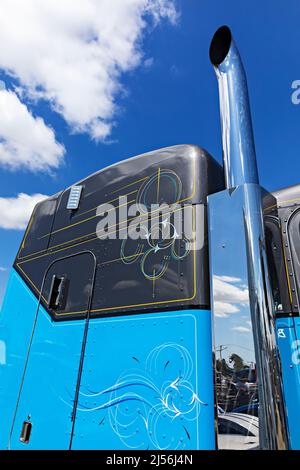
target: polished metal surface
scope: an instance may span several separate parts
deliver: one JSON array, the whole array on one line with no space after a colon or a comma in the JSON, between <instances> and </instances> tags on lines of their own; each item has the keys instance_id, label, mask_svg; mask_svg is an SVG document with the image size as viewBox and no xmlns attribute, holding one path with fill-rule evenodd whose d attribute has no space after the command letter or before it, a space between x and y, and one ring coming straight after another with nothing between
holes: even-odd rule
<instances>
[{"instance_id":1,"label":"polished metal surface","mask_svg":"<svg viewBox=\"0 0 300 470\"><path fill-rule=\"evenodd\" d=\"M285 449L287 445L285 418L281 388L281 371L277 360L278 356L274 333L274 321L264 247L261 231L262 222L259 216L262 192L259 185L241 185L234 190L226 190L208 197L209 244L211 281L211 301L214 319L216 370L216 387L218 406L226 413L237 412L250 415L254 413L259 415L259 446L263 449ZM220 442L228 448L233 448L234 444L230 443L233 436L228 432L224 441L224 426L218 433L222 435ZM239 448L248 449L249 437L246 433L244 444L239 439Z\"/></svg>"},{"instance_id":2,"label":"polished metal surface","mask_svg":"<svg viewBox=\"0 0 300 470\"><path fill-rule=\"evenodd\" d=\"M252 436L251 429L251 422L252 410L258 415L258 389L256 373L256 355L254 346L248 283L246 244L243 214L243 188L239 187L234 191L225 190L209 197L208 202L209 245L211 280L211 307L213 312L214 324L215 378L218 409L218 449L243 449L247 450L252 447L254 439L256 447L259 445L258 436ZM241 431L233 433L231 429L232 421L225 421L222 417L234 417L235 412L244 420L245 424Z\"/></svg>"},{"instance_id":3,"label":"polished metal surface","mask_svg":"<svg viewBox=\"0 0 300 470\"><path fill-rule=\"evenodd\" d=\"M210 57L217 75L219 90L224 166L226 187L231 188L246 183L258 183L258 175L250 109L246 76L244 68L237 48L232 38L230 30L226 27L222 27L215 34L212 41L210 49Z\"/></svg>"},{"instance_id":4,"label":"polished metal surface","mask_svg":"<svg viewBox=\"0 0 300 470\"><path fill-rule=\"evenodd\" d=\"M215 317L217 319L220 306L216 297L216 277L240 279L249 290L248 303L244 303L245 321L239 328L240 332L250 324L247 315L251 317L251 334L253 338L257 376L259 408L259 421L260 449L285 449L288 445L287 441L284 402L282 398L282 390L281 371L275 339L273 299L271 293L266 256L264 228L262 214L262 190L259 185L246 77L240 57L228 27L222 27L215 34L210 47L210 57L215 69L219 86L224 166L227 191L209 197L210 266L212 276L212 305ZM226 249L226 245L218 247L222 236L227 238L232 250ZM219 323L216 319L216 340L218 336ZM229 323L221 328L229 329ZM232 331L228 331L228 336Z\"/></svg>"},{"instance_id":5,"label":"polished metal surface","mask_svg":"<svg viewBox=\"0 0 300 470\"><path fill-rule=\"evenodd\" d=\"M300 201L300 184L296 184L273 192L272 194L276 199L277 204L278 208L284 207L288 207L292 206L299 205ZM271 206L266 206L267 208Z\"/></svg>"},{"instance_id":6,"label":"polished metal surface","mask_svg":"<svg viewBox=\"0 0 300 470\"><path fill-rule=\"evenodd\" d=\"M284 404L281 370L278 349L276 343L276 336L274 318L274 308L267 263L264 230L262 214L262 189L257 185L243 185L244 197L244 214L245 234L247 246L249 295L250 301L254 340L258 370L259 399L261 404L259 416L261 421L260 430L261 448L266 449L284 449L288 447L286 428L286 418Z\"/></svg>"}]
</instances>

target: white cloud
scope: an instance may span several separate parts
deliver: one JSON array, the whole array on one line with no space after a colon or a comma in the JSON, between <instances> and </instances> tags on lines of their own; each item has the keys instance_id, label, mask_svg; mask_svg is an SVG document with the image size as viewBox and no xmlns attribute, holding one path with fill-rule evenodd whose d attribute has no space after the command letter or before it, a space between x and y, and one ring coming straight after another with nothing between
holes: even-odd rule
<instances>
[{"instance_id":1,"label":"white cloud","mask_svg":"<svg viewBox=\"0 0 300 470\"><path fill-rule=\"evenodd\" d=\"M0 266L0 272L6 272L7 270L7 268Z\"/></svg>"},{"instance_id":2,"label":"white cloud","mask_svg":"<svg viewBox=\"0 0 300 470\"><path fill-rule=\"evenodd\" d=\"M239 313L242 306L249 305L249 294L247 289L239 278L226 276L219 276L215 275L213 278L214 311L216 316L225 318L232 314Z\"/></svg>"},{"instance_id":3,"label":"white cloud","mask_svg":"<svg viewBox=\"0 0 300 470\"><path fill-rule=\"evenodd\" d=\"M251 333L252 330L249 328L242 326L236 326L231 329L234 331L236 331L242 333Z\"/></svg>"},{"instance_id":4,"label":"white cloud","mask_svg":"<svg viewBox=\"0 0 300 470\"><path fill-rule=\"evenodd\" d=\"M144 60L144 67L146 68L150 68L152 67L154 63L154 58L152 57L150 57Z\"/></svg>"},{"instance_id":5,"label":"white cloud","mask_svg":"<svg viewBox=\"0 0 300 470\"><path fill-rule=\"evenodd\" d=\"M242 282L238 279L236 277L234 281L230 281L227 277L225 281L222 276L213 276L213 283L214 295L217 300L226 302L242 304L249 304L249 298L248 289L239 285L238 282Z\"/></svg>"},{"instance_id":6,"label":"white cloud","mask_svg":"<svg viewBox=\"0 0 300 470\"><path fill-rule=\"evenodd\" d=\"M36 194L30 195L21 193L15 198L0 198L0 228L9 229L25 229L26 227L32 212L36 204L47 197L47 196L40 194Z\"/></svg>"},{"instance_id":7,"label":"white cloud","mask_svg":"<svg viewBox=\"0 0 300 470\"><path fill-rule=\"evenodd\" d=\"M145 19L146 15L152 18L154 26L163 19L175 24L178 16L174 4L174 0L112 0L18 0L1 0L0 31L1 52L0 57L0 68L18 79L20 83L19 90L23 96L47 100L56 111L62 115L75 132L88 132L95 140L104 139L110 134L116 112L116 98L121 89L121 74L134 68L144 61L141 46L142 37L147 24Z\"/></svg>"},{"instance_id":8,"label":"white cloud","mask_svg":"<svg viewBox=\"0 0 300 470\"><path fill-rule=\"evenodd\" d=\"M52 168L57 168L62 161L64 153L64 147L56 142L53 130L47 126L41 118L33 116L15 93L7 90L1 87L0 92L0 165L4 166L10 169L15 169L23 167L32 171L46 171Z\"/></svg>"},{"instance_id":9,"label":"white cloud","mask_svg":"<svg viewBox=\"0 0 300 470\"><path fill-rule=\"evenodd\" d=\"M229 316L230 314L239 313L239 308L232 304L224 302L216 301L214 303L214 312L216 316L225 318Z\"/></svg>"},{"instance_id":10,"label":"white cloud","mask_svg":"<svg viewBox=\"0 0 300 470\"><path fill-rule=\"evenodd\" d=\"M216 276L216 277L218 280L226 282L235 284L236 283L241 283L241 279L237 277L223 275L221 276Z\"/></svg>"}]
</instances>

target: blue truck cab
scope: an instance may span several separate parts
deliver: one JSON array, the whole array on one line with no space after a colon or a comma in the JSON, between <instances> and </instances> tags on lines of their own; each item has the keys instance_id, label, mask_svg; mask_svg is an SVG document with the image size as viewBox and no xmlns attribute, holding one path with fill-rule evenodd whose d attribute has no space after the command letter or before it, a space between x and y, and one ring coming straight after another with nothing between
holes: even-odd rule
<instances>
[{"instance_id":1,"label":"blue truck cab","mask_svg":"<svg viewBox=\"0 0 300 470\"><path fill-rule=\"evenodd\" d=\"M12 268L0 316L0 448L16 450L67 450L116 449L120 450L261 449L299 449L300 387L300 324L299 320L300 252L299 234L300 186L289 188L270 194L259 185L245 70L228 26L223 26L215 33L210 48L210 58L216 73L219 85L223 152L223 167L205 150L196 145L176 145L134 157L103 169L39 203L34 209Z\"/></svg>"}]
</instances>

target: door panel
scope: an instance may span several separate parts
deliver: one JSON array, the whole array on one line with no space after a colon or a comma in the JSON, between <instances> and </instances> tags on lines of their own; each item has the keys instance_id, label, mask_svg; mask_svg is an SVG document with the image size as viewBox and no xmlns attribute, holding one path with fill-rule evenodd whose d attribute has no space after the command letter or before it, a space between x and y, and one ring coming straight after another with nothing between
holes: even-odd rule
<instances>
[{"instance_id":1,"label":"door panel","mask_svg":"<svg viewBox=\"0 0 300 470\"><path fill-rule=\"evenodd\" d=\"M94 256L88 251L56 261L51 265L46 273L41 294L50 306L53 317L40 305L37 312L35 325L29 350L11 434L10 449L68 449L72 430L72 418L74 401L78 379L80 359L84 351L83 339L87 324L94 279L95 265ZM77 321L54 322L53 318L59 318L59 314L71 311L86 311L86 319Z\"/></svg>"},{"instance_id":2,"label":"door panel","mask_svg":"<svg viewBox=\"0 0 300 470\"><path fill-rule=\"evenodd\" d=\"M202 310L181 311L136 315L105 319L92 319L90 323L83 371L80 389L72 448L74 450L116 449L120 450L141 449L169 449L173 450L202 449L213 449L215 445L211 320L211 312Z\"/></svg>"}]
</instances>

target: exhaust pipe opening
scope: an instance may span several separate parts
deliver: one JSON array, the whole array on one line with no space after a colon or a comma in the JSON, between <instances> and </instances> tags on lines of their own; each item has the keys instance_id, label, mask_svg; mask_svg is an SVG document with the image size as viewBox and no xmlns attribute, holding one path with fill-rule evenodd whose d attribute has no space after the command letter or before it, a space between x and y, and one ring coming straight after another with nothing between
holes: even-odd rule
<instances>
[{"instance_id":1,"label":"exhaust pipe opening","mask_svg":"<svg viewBox=\"0 0 300 470\"><path fill-rule=\"evenodd\" d=\"M214 35L212 39L209 51L210 60L214 66L219 66L223 62L227 55L229 51L231 46L232 38L231 32L228 26L224 25L217 30Z\"/></svg>"},{"instance_id":2,"label":"exhaust pipe opening","mask_svg":"<svg viewBox=\"0 0 300 470\"><path fill-rule=\"evenodd\" d=\"M218 81L220 101L220 106L225 182L228 189L244 184L250 183L259 184L251 117L246 76L242 61L230 30L228 26L222 26L216 31L211 42L209 53Z\"/></svg>"}]
</instances>

